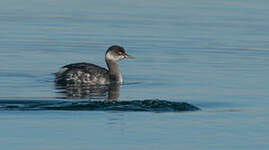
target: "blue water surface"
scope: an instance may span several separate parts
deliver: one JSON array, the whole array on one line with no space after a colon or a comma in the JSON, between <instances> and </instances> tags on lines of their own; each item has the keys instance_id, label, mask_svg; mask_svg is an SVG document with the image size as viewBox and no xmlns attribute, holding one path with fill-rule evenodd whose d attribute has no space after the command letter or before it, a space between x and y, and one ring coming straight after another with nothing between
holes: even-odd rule
<instances>
[{"instance_id":1,"label":"blue water surface","mask_svg":"<svg viewBox=\"0 0 269 150\"><path fill-rule=\"evenodd\" d=\"M200 108L200 111L188 112L164 112L96 111L40 110L0 110L0 149L11 150L17 149L24 150L63 150L70 149L75 150L94 149L98 150L115 149L119 150L156 149L176 150L180 149L203 150L213 149L220 150L267 150L269 146L268 118L269 112L269 38L268 1L263 0L257 1L228 1L224 0L214 1L210 0L198 1L193 0L165 1L154 0L143 1L117 0L105 1L91 0L87 1L79 0L39 0L31 1L11 0L7 1L3 0L0 7L0 101L14 100L25 101L85 100L89 98L69 97L61 88L55 87L53 73L58 71L59 67L73 62L91 62L105 67L104 54L108 47L115 44L123 46L129 54L136 56L135 60L128 60L120 62L120 68L125 82L120 88L118 101L127 101L151 99L158 99L173 102L186 102Z\"/></svg>"}]
</instances>

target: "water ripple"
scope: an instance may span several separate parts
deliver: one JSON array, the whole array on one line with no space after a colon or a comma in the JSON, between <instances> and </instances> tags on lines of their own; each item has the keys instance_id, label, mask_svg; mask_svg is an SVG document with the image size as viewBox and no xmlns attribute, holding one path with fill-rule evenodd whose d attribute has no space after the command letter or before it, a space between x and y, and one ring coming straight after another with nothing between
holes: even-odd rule
<instances>
[{"instance_id":1,"label":"water ripple","mask_svg":"<svg viewBox=\"0 0 269 150\"><path fill-rule=\"evenodd\" d=\"M33 100L29 101L15 100L1 100L0 103L0 110L59 110L82 111L138 111L161 112L172 112L191 111L195 111L200 110L199 108L190 104L183 102L172 102L164 100L144 100L122 101L39 101Z\"/></svg>"}]
</instances>

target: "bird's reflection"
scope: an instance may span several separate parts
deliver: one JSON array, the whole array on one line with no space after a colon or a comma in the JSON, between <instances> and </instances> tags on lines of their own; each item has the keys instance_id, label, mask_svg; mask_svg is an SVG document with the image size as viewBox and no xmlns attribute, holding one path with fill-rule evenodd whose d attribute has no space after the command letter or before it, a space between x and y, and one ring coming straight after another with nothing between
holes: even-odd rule
<instances>
[{"instance_id":1,"label":"bird's reflection","mask_svg":"<svg viewBox=\"0 0 269 150\"><path fill-rule=\"evenodd\" d=\"M56 84L56 89L61 91L58 93L62 93L66 99L82 99L99 100L97 99L106 100L118 100L118 99L120 95L120 84L101 85L82 85L78 86L72 85L62 85Z\"/></svg>"}]
</instances>

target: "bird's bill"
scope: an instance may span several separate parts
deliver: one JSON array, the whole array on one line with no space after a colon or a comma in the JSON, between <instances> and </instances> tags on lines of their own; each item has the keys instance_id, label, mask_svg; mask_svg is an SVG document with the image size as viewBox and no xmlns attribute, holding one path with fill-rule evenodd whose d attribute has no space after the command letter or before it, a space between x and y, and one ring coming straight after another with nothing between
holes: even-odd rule
<instances>
[{"instance_id":1,"label":"bird's bill","mask_svg":"<svg viewBox=\"0 0 269 150\"><path fill-rule=\"evenodd\" d=\"M134 59L136 57L126 54L123 56L128 59Z\"/></svg>"}]
</instances>

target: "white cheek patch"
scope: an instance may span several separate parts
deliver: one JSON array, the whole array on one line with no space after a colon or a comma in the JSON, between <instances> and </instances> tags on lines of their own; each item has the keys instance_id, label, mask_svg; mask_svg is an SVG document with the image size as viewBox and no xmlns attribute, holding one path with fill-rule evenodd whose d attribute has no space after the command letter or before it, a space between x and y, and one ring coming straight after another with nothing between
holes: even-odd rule
<instances>
[{"instance_id":1,"label":"white cheek patch","mask_svg":"<svg viewBox=\"0 0 269 150\"><path fill-rule=\"evenodd\" d=\"M106 55L106 59L110 60L117 61L121 60L125 58L123 55L117 56L112 55L111 53L107 53Z\"/></svg>"},{"instance_id":2,"label":"white cheek patch","mask_svg":"<svg viewBox=\"0 0 269 150\"><path fill-rule=\"evenodd\" d=\"M124 56L120 55L118 56L116 56L115 59L116 61L120 61L120 60L124 59Z\"/></svg>"},{"instance_id":3,"label":"white cheek patch","mask_svg":"<svg viewBox=\"0 0 269 150\"><path fill-rule=\"evenodd\" d=\"M114 56L112 55L110 54L112 53L107 53L106 55L106 59L111 60L115 60Z\"/></svg>"}]
</instances>

